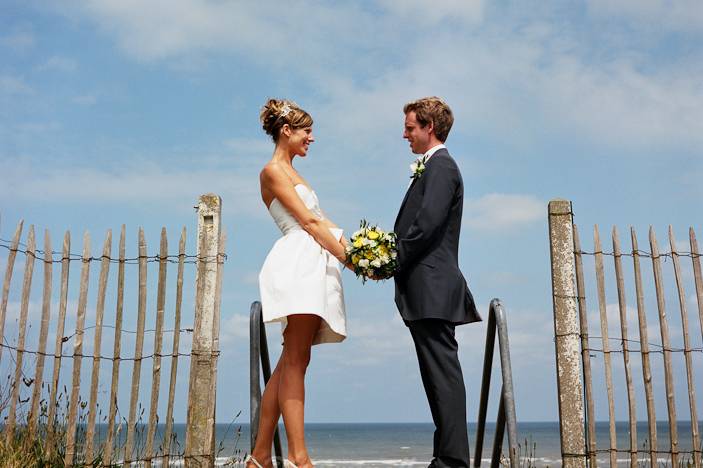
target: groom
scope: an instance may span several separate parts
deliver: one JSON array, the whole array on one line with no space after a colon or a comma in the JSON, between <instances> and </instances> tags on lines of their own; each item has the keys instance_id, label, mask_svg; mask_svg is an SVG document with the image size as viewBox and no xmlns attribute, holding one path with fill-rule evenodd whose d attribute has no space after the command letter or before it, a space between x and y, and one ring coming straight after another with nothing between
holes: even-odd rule
<instances>
[{"instance_id":1,"label":"groom","mask_svg":"<svg viewBox=\"0 0 703 468\"><path fill-rule=\"evenodd\" d=\"M438 97L427 97L404 105L405 123L403 137L408 140L413 153L421 155L413 165L413 179L402 202L393 230L397 234L398 260L399 268L395 275L395 300L400 313L412 336L418 358L421 376L435 426L433 458L429 468L469 467L465 388L458 355L458 346L455 336L455 326L481 320L466 282L458 266L458 249L463 203L463 181L458 167L444 145L453 123L453 115L447 104Z\"/></svg>"}]
</instances>

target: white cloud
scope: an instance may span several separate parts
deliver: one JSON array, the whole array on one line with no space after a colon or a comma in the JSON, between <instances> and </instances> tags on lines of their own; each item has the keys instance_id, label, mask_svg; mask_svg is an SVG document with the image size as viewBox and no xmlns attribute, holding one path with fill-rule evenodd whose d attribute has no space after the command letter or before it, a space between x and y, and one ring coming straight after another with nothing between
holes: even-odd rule
<instances>
[{"instance_id":1,"label":"white cloud","mask_svg":"<svg viewBox=\"0 0 703 468\"><path fill-rule=\"evenodd\" d=\"M606 0L589 0L588 5L589 11L594 15L607 18L620 17L648 26L659 31L663 30L703 32L703 10L699 1L695 0L681 0L673 2L665 0L620 0L615 2Z\"/></svg>"},{"instance_id":2,"label":"white cloud","mask_svg":"<svg viewBox=\"0 0 703 468\"><path fill-rule=\"evenodd\" d=\"M17 132L34 134L41 134L45 133L54 132L62 128L60 123L55 121L51 121L49 122L28 122L17 124L15 128Z\"/></svg>"},{"instance_id":3,"label":"white cloud","mask_svg":"<svg viewBox=\"0 0 703 468\"><path fill-rule=\"evenodd\" d=\"M222 321L220 327L220 342L222 347L232 345L238 341L249 339L249 326L250 318L246 315L234 313Z\"/></svg>"},{"instance_id":4,"label":"white cloud","mask_svg":"<svg viewBox=\"0 0 703 468\"><path fill-rule=\"evenodd\" d=\"M463 219L466 226L479 230L492 230L490 231L512 229L535 223L544 220L546 213L546 204L532 195L527 195L492 193L476 199L465 199Z\"/></svg>"},{"instance_id":5,"label":"white cloud","mask_svg":"<svg viewBox=\"0 0 703 468\"><path fill-rule=\"evenodd\" d=\"M16 200L33 200L75 203L109 203L130 204L137 206L179 207L177 211L190 210L202 193L216 193L229 202L222 205L226 213L244 213L260 216L264 215L261 205L256 168L219 169L215 168L201 169L190 164L174 168L165 167L146 161L130 161L117 168L83 167L71 167L67 163L62 167L53 167L39 172L30 161L4 159L2 166L4 182L0 188L2 196Z\"/></svg>"},{"instance_id":6,"label":"white cloud","mask_svg":"<svg viewBox=\"0 0 703 468\"><path fill-rule=\"evenodd\" d=\"M5 94L32 94L34 91L26 82L23 78L13 76L5 75L0 75L0 93Z\"/></svg>"},{"instance_id":7,"label":"white cloud","mask_svg":"<svg viewBox=\"0 0 703 468\"><path fill-rule=\"evenodd\" d=\"M703 118L703 98L700 92L700 84L693 75L681 69L679 77L667 70L649 74L638 69L638 64L623 59L595 66L570 56L563 55L555 58L545 70L535 70L534 93L543 98L540 106L557 131L561 128L570 133L574 132L581 133L582 137L604 140L607 144L635 149L650 145L669 147L686 146L703 147L703 135L698 129Z\"/></svg>"},{"instance_id":8,"label":"white cloud","mask_svg":"<svg viewBox=\"0 0 703 468\"><path fill-rule=\"evenodd\" d=\"M382 0L381 3L389 12L398 15L402 18L411 18L420 21L424 24L435 24L443 20L464 21L471 23L476 23L483 19L483 0L436 0L432 2L428 2L423 0L406 0L402 1L388 0Z\"/></svg>"},{"instance_id":9,"label":"white cloud","mask_svg":"<svg viewBox=\"0 0 703 468\"><path fill-rule=\"evenodd\" d=\"M472 23L482 22L483 2L450 0L429 4L418 0L382 3L382 14L360 7L338 4L330 6L309 1L288 5L223 3L188 0L149 2L111 0L64 8L100 25L131 56L139 60L200 60L212 53L236 54L270 69L281 69L311 81L320 94L320 121L336 121L334 134L344 141L357 131L365 132L366 140L379 141L378 135L389 135L404 101L424 95L441 94L454 106L458 124L484 134L498 135L520 147L547 129L585 144L606 145L629 150L649 149L653 146L668 148L703 148L703 133L698 130L703 117L703 104L698 67L685 59L660 68L650 66L654 55L640 44L624 44L608 35L600 36L611 41L607 59L593 60L600 52L576 31L530 17L509 15L478 28L458 27L454 20L426 42L421 35L408 35L412 29L408 14L430 23L452 19ZM696 18L702 15L691 0L676 8L663 1L647 0L643 15L649 17ZM611 14L603 1L591 4L596 21ZM629 1L614 9L633 15L640 2ZM280 54L281 43L294 46ZM557 19L551 9L542 16ZM358 79L372 70L371 77ZM351 144L362 147L357 138ZM300 28L304 24L316 25L310 28Z\"/></svg>"},{"instance_id":10,"label":"white cloud","mask_svg":"<svg viewBox=\"0 0 703 468\"><path fill-rule=\"evenodd\" d=\"M192 0L156 1L145 4L136 0L120 1L113 0L79 5L67 5L74 10L63 9L63 13L74 12L97 22L104 31L115 36L122 49L132 56L142 60L155 60L209 51L238 51L261 57L261 61L268 63L275 57L276 61L299 62L296 54L281 53L281 47L291 45L291 37L295 38L295 44L306 44L298 51L312 58L321 54L333 57L334 48L328 40L323 39L329 31L359 31L365 25L349 22L350 13L357 8L339 4L330 6L314 2L276 3L205 2ZM359 34L356 39L365 37Z\"/></svg>"},{"instance_id":11,"label":"white cloud","mask_svg":"<svg viewBox=\"0 0 703 468\"><path fill-rule=\"evenodd\" d=\"M18 31L11 34L4 36L0 38L0 43L1 45L16 51L24 51L32 48L35 43L35 39L34 35L29 32L25 31Z\"/></svg>"},{"instance_id":12,"label":"white cloud","mask_svg":"<svg viewBox=\"0 0 703 468\"><path fill-rule=\"evenodd\" d=\"M70 72L74 72L78 67L77 63L74 59L67 57L57 56L53 56L37 67L38 71L49 71Z\"/></svg>"},{"instance_id":13,"label":"white cloud","mask_svg":"<svg viewBox=\"0 0 703 468\"><path fill-rule=\"evenodd\" d=\"M242 283L251 286L257 286L258 288L259 280L259 272L258 270L254 270L252 271L246 272L241 278Z\"/></svg>"}]
</instances>

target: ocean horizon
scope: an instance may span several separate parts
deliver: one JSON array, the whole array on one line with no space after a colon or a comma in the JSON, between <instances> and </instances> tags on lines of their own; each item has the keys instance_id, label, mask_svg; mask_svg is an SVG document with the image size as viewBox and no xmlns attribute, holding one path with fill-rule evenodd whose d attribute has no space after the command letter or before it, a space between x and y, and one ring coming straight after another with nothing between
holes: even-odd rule
<instances>
[{"instance_id":1,"label":"ocean horizon","mask_svg":"<svg viewBox=\"0 0 703 468\"><path fill-rule=\"evenodd\" d=\"M315 466L344 468L349 467L379 468L391 466L416 467L426 467L431 460L433 427L432 423L376 423L306 423L305 434L309 452ZM518 422L518 437L520 456L530 458L534 467L561 466L559 423L555 421L538 422ZM241 460L250 450L250 427L248 423L231 422L216 424L216 466L243 466ZM646 422L637 422L638 458L643 461L650 461L646 451L648 431ZM487 423L481 459L483 463L490 463L495 429L495 422ZM678 426L680 452L691 451L691 422L679 421ZM629 449L629 422L619 420L616 424L618 449ZM609 445L608 421L598 421L596 425L597 449L607 449ZM657 425L658 443L659 450L669 450L668 425L667 421L659 421ZM185 424L177 423L174 428L178 451L182 452L185 442ZM468 423L471 461L473 462L476 451L476 423ZM103 424L96 428L96 438L101 439L106 432L107 425ZM164 424L159 424L155 444L157 448L163 435ZM629 457L624 453L618 455L618 464L629 465ZM599 463L608 463L608 452L597 454ZM281 423L279 427L285 457L285 432ZM669 460L667 454L661 454L657 462L666 464ZM503 453L507 454L508 441L506 432L503 443ZM138 429L142 436L146 433L146 425L140 425ZM124 439L126 435L123 427L119 437ZM691 455L682 454L682 459L686 460ZM176 461L172 466L177 466L183 461Z\"/></svg>"}]
</instances>

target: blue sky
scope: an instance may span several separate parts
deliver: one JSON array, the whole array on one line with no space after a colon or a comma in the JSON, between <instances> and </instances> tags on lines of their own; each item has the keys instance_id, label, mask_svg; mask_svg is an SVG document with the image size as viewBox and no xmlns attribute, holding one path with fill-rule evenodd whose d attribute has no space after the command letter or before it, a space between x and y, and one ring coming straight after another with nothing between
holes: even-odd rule
<instances>
[{"instance_id":1,"label":"blue sky","mask_svg":"<svg viewBox=\"0 0 703 468\"><path fill-rule=\"evenodd\" d=\"M9 239L19 219L51 231L55 245L66 228L74 234L73 252L80 252L80 236L85 229L93 234L93 253L98 253L105 231L126 224L133 254L138 226L144 226L151 253L156 253L160 228L167 227L172 253L182 226L195 231L194 205L201 193L215 192L223 198L223 224L229 235L222 304L222 357L219 370L218 420L228 422L240 409L248 421L248 313L250 302L258 298L256 276L268 250L279 235L258 195L258 172L273 150L258 121L259 108L269 96L293 99L314 116L317 141L296 167L314 187L328 216L351 233L362 217L390 228L406 188L412 156L402 138L403 103L424 95L442 95L454 110L456 121L447 143L463 173L466 199L459 261L484 315L491 297L501 297L508 311L519 420L556 420L557 411L546 211L550 198L572 199L586 249L591 251L590 231L597 222L605 234L616 224L624 238L630 225L637 227L642 244L651 223L662 241L670 223L682 242L690 225L703 235L699 202L703 193L703 11L696 1L483 2L479 1L270 2L164 1L41 2L5 0L0 9L0 238ZM430 421L411 341L395 310L391 283L361 285L348 271L345 276L349 337L344 344L316 347L308 377L308 419L312 421ZM460 352L469 394L469 420L476 420L485 323L458 328ZM686 287L694 345L701 346L692 284ZM617 297L610 287L611 336L616 332ZM679 316L673 286L668 283L671 320ZM272 351L279 352L279 328L268 327ZM678 402L685 405L685 378L679 367ZM597 418L607 418L607 407L599 400ZM620 395L618 417L627 417ZM595 300L589 300L589 311L598 312ZM126 312L133 321L136 303ZM114 310L108 300L108 323ZM627 306L635 305L631 289Z\"/></svg>"}]
</instances>

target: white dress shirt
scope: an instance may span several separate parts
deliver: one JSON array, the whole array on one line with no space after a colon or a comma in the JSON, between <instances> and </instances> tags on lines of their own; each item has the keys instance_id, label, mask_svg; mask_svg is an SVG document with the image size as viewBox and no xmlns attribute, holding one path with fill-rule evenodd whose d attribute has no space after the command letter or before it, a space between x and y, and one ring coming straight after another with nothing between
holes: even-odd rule
<instances>
[{"instance_id":1,"label":"white dress shirt","mask_svg":"<svg viewBox=\"0 0 703 468\"><path fill-rule=\"evenodd\" d=\"M439 144L431 148L425 153L424 152L424 157L428 158L424 161L427 162L435 152L439 150L440 149L445 148L447 147L443 144Z\"/></svg>"}]
</instances>

